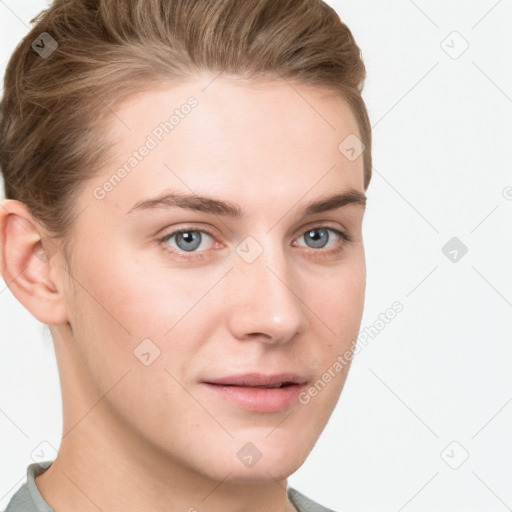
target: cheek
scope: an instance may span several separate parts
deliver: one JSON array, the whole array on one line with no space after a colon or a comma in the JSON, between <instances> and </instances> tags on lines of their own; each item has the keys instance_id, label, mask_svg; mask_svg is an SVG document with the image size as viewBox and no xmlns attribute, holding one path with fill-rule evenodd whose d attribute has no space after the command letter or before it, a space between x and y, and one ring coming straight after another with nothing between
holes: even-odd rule
<instances>
[{"instance_id":1,"label":"cheek","mask_svg":"<svg viewBox=\"0 0 512 512\"><path fill-rule=\"evenodd\" d=\"M96 261L90 260L84 264L81 274L82 282L86 283L87 291L96 299L91 303L90 297L82 295L79 300L83 300L93 310L92 315L97 316L99 321L110 330L119 332L121 338L129 337L134 341L148 337L160 338L183 317L197 299L193 289L194 280L186 280L185 276L171 275L165 268L159 269L140 263L129 255L125 254L115 258L106 257Z\"/></svg>"},{"instance_id":2,"label":"cheek","mask_svg":"<svg viewBox=\"0 0 512 512\"><path fill-rule=\"evenodd\" d=\"M339 272L333 273L325 287L311 288L308 297L311 309L318 316L311 328L311 332L306 337L308 360L314 370L317 384L309 396L311 410L315 408L315 413L324 416L334 407L347 377L352 360L352 352L359 332L364 306L366 279L365 265L360 263L365 260L358 258L353 265L338 268ZM309 401L307 396L304 401Z\"/></svg>"},{"instance_id":3,"label":"cheek","mask_svg":"<svg viewBox=\"0 0 512 512\"><path fill-rule=\"evenodd\" d=\"M337 345L341 342L340 335L345 339L347 334L356 335L359 328L364 306L366 282L366 273L364 260L359 259L353 264L342 267L326 279L326 286L310 288L309 296L317 305L318 316L323 319L330 328L331 334L336 333Z\"/></svg>"},{"instance_id":4,"label":"cheek","mask_svg":"<svg viewBox=\"0 0 512 512\"><path fill-rule=\"evenodd\" d=\"M204 334L205 327L219 321L216 316L220 313L219 302L213 303L205 294L219 278L214 274L202 278L186 272L145 264L126 254L118 257L103 254L99 257L93 256L77 265L76 279L81 285L76 284L72 318L71 322L83 354L88 360L88 365L98 379L109 376L105 385L109 384L112 374L121 373L124 368L140 371L144 366L140 358L153 361L150 366L169 368L181 375L195 354L200 351L203 337L196 333Z\"/></svg>"},{"instance_id":5,"label":"cheek","mask_svg":"<svg viewBox=\"0 0 512 512\"><path fill-rule=\"evenodd\" d=\"M155 278L134 262L117 263L105 257L77 267L81 270L76 274L75 291L71 323L81 364L87 373L87 385L92 385L98 394L105 397L105 404L125 421L151 430L150 425L158 425L162 417L162 411L171 404L179 404L184 400L177 400L184 393L171 375L182 381L183 373L197 347L192 344L194 340L186 336L187 323L179 321L190 307L190 299L181 299L178 284L174 287ZM169 336L164 339L164 334L170 330ZM173 418L165 418L171 425ZM133 411L139 411L134 418Z\"/></svg>"}]
</instances>

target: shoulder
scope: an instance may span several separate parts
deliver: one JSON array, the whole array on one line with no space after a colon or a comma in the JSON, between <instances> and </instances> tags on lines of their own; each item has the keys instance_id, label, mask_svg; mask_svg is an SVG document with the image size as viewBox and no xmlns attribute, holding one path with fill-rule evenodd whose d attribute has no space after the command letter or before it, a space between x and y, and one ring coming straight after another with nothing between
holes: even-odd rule
<instances>
[{"instance_id":1,"label":"shoulder","mask_svg":"<svg viewBox=\"0 0 512 512\"><path fill-rule=\"evenodd\" d=\"M16 512L33 511L33 502L31 498L26 481L16 492L12 497L8 504L8 505L4 512Z\"/></svg>"},{"instance_id":2,"label":"shoulder","mask_svg":"<svg viewBox=\"0 0 512 512\"><path fill-rule=\"evenodd\" d=\"M288 487L288 496L294 505L298 512L336 512L331 509L327 508L312 500L305 496L301 493L295 489ZM345 506L343 506L343 511L340 510L339 512L361 512L359 509L355 508L352 505L348 504Z\"/></svg>"},{"instance_id":3,"label":"shoulder","mask_svg":"<svg viewBox=\"0 0 512 512\"><path fill-rule=\"evenodd\" d=\"M15 493L10 500L4 512L54 512L39 492L35 483L35 477L47 468L38 463L32 463L27 468L27 480ZM50 464L50 461L44 464Z\"/></svg>"},{"instance_id":4,"label":"shoulder","mask_svg":"<svg viewBox=\"0 0 512 512\"><path fill-rule=\"evenodd\" d=\"M308 498L294 488L288 488L288 496L292 502L299 512L336 512L331 509L329 509Z\"/></svg>"}]
</instances>

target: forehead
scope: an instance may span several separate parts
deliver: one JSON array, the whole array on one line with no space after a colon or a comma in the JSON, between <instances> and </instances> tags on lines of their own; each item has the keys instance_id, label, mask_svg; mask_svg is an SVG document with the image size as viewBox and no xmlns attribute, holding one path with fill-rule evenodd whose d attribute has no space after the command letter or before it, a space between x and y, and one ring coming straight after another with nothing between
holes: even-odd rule
<instances>
[{"instance_id":1,"label":"forehead","mask_svg":"<svg viewBox=\"0 0 512 512\"><path fill-rule=\"evenodd\" d=\"M195 192L212 192L218 195L235 195L239 202L263 196L272 201L288 197L297 199L310 188L313 198L326 190L351 188L363 191L363 156L351 161L339 150L340 143L349 136L359 135L357 121L342 97L324 93L321 89L281 80L268 81L249 85L228 78L205 76L196 80L179 84L165 84L131 95L116 110L108 130L109 138L114 140L112 165L96 178L89 189L111 182L102 205L117 205L125 210L144 196L158 194L167 189Z\"/></svg>"}]
</instances>

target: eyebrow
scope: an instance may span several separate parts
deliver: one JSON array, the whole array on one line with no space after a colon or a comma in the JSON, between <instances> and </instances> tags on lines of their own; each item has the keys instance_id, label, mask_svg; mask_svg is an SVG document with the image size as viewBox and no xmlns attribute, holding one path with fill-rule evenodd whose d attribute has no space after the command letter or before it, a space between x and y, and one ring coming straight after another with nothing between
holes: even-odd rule
<instances>
[{"instance_id":1,"label":"eyebrow","mask_svg":"<svg viewBox=\"0 0 512 512\"><path fill-rule=\"evenodd\" d=\"M237 204L230 201L217 199L211 197L171 192L167 192L154 198L139 201L126 213L130 214L142 210L148 210L174 208L180 208L208 213L239 219L243 217L244 213L241 207ZM365 194L355 189L349 189L345 191L322 198L307 205L300 210L297 215L304 217L319 213L335 210L351 204L362 206L365 210L367 198Z\"/></svg>"}]
</instances>

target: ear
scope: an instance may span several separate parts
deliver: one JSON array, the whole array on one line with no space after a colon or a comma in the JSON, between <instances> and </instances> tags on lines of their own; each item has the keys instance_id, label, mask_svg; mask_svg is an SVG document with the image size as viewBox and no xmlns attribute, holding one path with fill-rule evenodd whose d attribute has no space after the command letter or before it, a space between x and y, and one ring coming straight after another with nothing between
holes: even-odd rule
<instances>
[{"instance_id":1,"label":"ear","mask_svg":"<svg viewBox=\"0 0 512 512\"><path fill-rule=\"evenodd\" d=\"M6 284L13 294L26 309L37 319L41 322L50 325L68 322L64 299L62 283L54 281L62 276L62 272L56 270L60 261L62 270L63 256L59 246L49 238L40 224L33 218L25 204L17 200L7 199L0 203L0 272Z\"/></svg>"}]
</instances>

